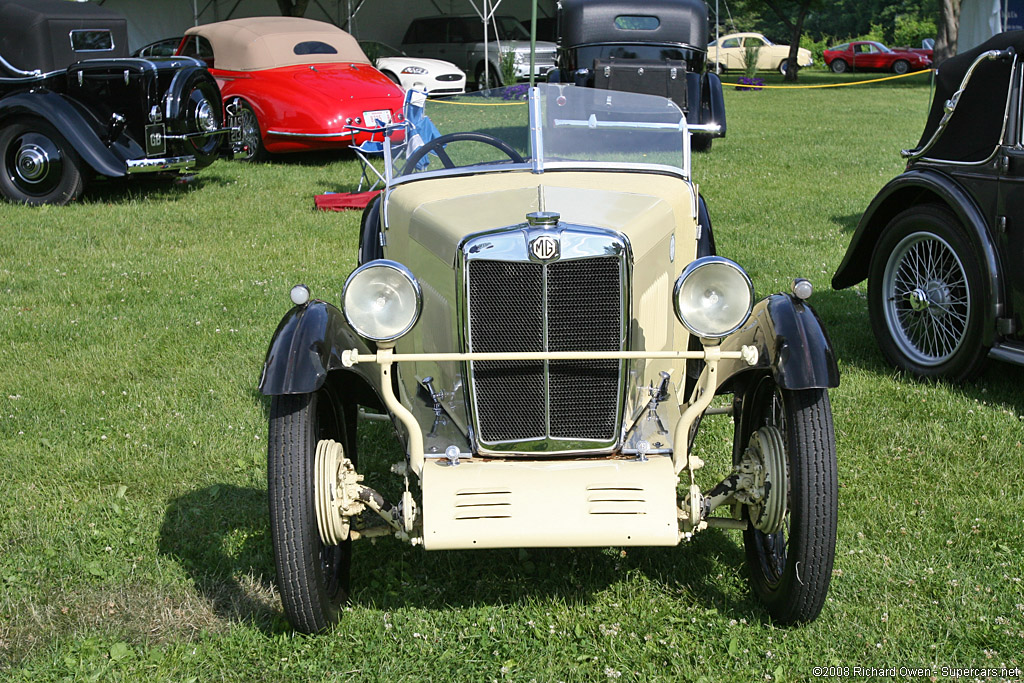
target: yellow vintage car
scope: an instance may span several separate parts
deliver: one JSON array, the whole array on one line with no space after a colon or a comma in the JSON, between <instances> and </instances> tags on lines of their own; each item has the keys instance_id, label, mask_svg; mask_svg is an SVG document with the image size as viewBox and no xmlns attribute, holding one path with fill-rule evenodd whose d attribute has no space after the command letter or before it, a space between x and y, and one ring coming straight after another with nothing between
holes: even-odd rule
<instances>
[{"instance_id":1,"label":"yellow vintage car","mask_svg":"<svg viewBox=\"0 0 1024 683\"><path fill-rule=\"evenodd\" d=\"M388 535L427 550L535 547L674 546L709 527L742 530L752 588L777 623L810 622L822 609L832 573L837 517L836 451L828 390L840 381L828 336L810 305L811 283L796 277L790 290L757 300L744 268L716 253L710 218L690 171L693 127L676 104L665 97L544 83L464 96L425 105L441 135L416 148L421 135L407 122L386 127L385 191L364 213L357 269L338 276L341 300L329 303L297 284L267 353L259 388L269 397L268 483L274 553L284 612L295 629L313 633L333 624L348 593L352 542ZM357 432L371 419L390 421L401 444L397 462L373 464L374 487L363 478L370 465L357 451ZM716 458L706 466L694 449L702 420L730 420L733 446L704 445Z\"/></svg>"},{"instance_id":2,"label":"yellow vintage car","mask_svg":"<svg viewBox=\"0 0 1024 683\"><path fill-rule=\"evenodd\" d=\"M758 47L758 70L775 70L783 74L787 72L790 45L777 45L761 34L746 32L726 35L708 44L708 67L720 74L732 70L744 70L746 65L746 51L748 47ZM804 48L799 48L797 57L798 67L803 68L814 65L811 52Z\"/></svg>"}]
</instances>

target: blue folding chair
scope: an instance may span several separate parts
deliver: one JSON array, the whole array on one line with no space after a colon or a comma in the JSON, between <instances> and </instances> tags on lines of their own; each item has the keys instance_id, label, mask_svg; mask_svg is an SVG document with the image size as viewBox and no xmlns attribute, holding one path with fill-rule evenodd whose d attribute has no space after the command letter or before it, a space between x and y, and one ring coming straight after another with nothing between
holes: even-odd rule
<instances>
[{"instance_id":1,"label":"blue folding chair","mask_svg":"<svg viewBox=\"0 0 1024 683\"><path fill-rule=\"evenodd\" d=\"M347 126L354 136L356 132L370 132L370 138L352 149L363 163L358 191L362 191L363 183L370 183L367 191L375 190L381 183L387 184L392 176L393 168L393 161L404 153L406 157L424 144L440 136L438 129L425 113L426 92L410 89L406 93L403 109L403 122L386 124L381 121L367 122L367 127ZM405 133L404 141L395 143L391 139L395 131L404 129ZM380 172L372 161L377 158L384 158L384 173ZM429 164L429 157L424 157L417 165L417 169L421 170Z\"/></svg>"},{"instance_id":2,"label":"blue folding chair","mask_svg":"<svg viewBox=\"0 0 1024 683\"><path fill-rule=\"evenodd\" d=\"M415 90L407 91L404 109L405 119L408 125L408 137L405 151L407 158L420 147L434 139L440 137L440 133L425 112L426 93ZM417 170L422 170L430 163L429 154L417 163Z\"/></svg>"}]
</instances>

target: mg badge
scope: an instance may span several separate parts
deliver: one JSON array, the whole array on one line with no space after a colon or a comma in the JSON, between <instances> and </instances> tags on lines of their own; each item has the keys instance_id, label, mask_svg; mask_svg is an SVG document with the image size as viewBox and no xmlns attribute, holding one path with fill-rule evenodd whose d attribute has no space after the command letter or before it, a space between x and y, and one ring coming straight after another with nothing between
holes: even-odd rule
<instances>
[{"instance_id":1,"label":"mg badge","mask_svg":"<svg viewBox=\"0 0 1024 683\"><path fill-rule=\"evenodd\" d=\"M537 237L530 242L530 251L534 258L541 261L546 261L554 259L559 256L559 240L554 236L545 234Z\"/></svg>"}]
</instances>

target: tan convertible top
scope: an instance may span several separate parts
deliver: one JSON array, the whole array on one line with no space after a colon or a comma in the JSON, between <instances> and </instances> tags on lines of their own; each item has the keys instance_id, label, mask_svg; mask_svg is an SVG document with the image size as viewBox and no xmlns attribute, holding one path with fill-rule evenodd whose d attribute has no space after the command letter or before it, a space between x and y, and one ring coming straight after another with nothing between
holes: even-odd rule
<instances>
[{"instance_id":1,"label":"tan convertible top","mask_svg":"<svg viewBox=\"0 0 1024 683\"><path fill-rule=\"evenodd\" d=\"M193 27L185 31L188 36L198 35L210 41L214 56L214 68L237 71L249 71L304 64L340 62L353 63L370 63L352 35L331 24L303 18L266 16L236 19Z\"/></svg>"}]
</instances>

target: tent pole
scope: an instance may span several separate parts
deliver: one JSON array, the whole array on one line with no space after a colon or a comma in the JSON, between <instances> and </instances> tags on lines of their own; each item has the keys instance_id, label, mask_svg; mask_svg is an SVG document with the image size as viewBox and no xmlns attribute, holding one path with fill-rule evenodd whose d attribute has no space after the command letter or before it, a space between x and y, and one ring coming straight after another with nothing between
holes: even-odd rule
<instances>
[{"instance_id":1,"label":"tent pole","mask_svg":"<svg viewBox=\"0 0 1024 683\"><path fill-rule=\"evenodd\" d=\"M720 22L719 17L719 0L716 0L715 19L716 24L715 39L716 49L715 56L716 64L714 68L717 72L719 61L719 26Z\"/></svg>"},{"instance_id":2,"label":"tent pole","mask_svg":"<svg viewBox=\"0 0 1024 683\"><path fill-rule=\"evenodd\" d=\"M538 0L532 0L531 17L530 42L529 85L531 89L534 87L536 37Z\"/></svg>"}]
</instances>

